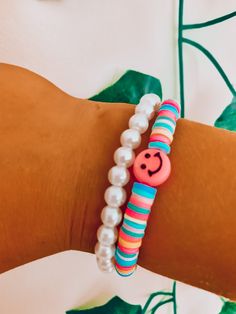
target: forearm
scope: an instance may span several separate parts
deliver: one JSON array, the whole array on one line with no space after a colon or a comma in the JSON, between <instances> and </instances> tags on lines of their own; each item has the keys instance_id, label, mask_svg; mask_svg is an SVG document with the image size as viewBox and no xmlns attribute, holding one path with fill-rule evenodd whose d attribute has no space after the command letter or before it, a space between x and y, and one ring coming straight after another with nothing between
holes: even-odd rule
<instances>
[{"instance_id":1,"label":"forearm","mask_svg":"<svg viewBox=\"0 0 236 314\"><path fill-rule=\"evenodd\" d=\"M98 192L106 182L106 178L98 175L112 163L111 156L113 147L117 146L119 141L119 133L126 127L128 114L132 112L133 108L126 104L114 106L79 100L64 93L44 79L33 73L17 67L0 64L0 174L1 178L0 183L0 273L15 267L39 258L76 247L82 249L88 246L86 232L93 238L94 230L86 230L91 220L99 218L99 214L95 217L90 217L91 199L96 200L95 204L100 197L95 198ZM115 117L113 110L120 106L119 118ZM117 137L117 143L113 143L113 135Z\"/></svg>"}]
</instances>

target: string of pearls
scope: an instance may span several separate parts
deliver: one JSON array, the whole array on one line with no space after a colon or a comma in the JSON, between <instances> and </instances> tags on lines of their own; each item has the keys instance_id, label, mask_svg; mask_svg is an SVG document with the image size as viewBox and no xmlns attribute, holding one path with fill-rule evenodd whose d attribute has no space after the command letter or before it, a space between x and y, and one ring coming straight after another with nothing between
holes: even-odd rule
<instances>
[{"instance_id":1,"label":"string of pearls","mask_svg":"<svg viewBox=\"0 0 236 314\"><path fill-rule=\"evenodd\" d=\"M106 190L104 196L105 202L108 204L102 209L101 216L102 224L97 231L97 237L98 241L95 247L95 252L99 269L104 272L111 272L114 268L113 263L113 259L115 251L115 242L117 241L118 231L116 226L119 225L122 219L122 213L120 207L126 202L126 192L123 187L129 182L130 176L128 169L134 163L135 155L133 150L139 146L141 142L141 135L148 129L149 121L153 118L155 111L160 105L160 98L155 94L146 94L141 98L139 103L135 108L135 113L129 120L129 128L121 133L120 141L122 146L117 149L114 154L114 161L116 165L111 168L108 173L108 179L111 184Z\"/></svg>"}]
</instances>

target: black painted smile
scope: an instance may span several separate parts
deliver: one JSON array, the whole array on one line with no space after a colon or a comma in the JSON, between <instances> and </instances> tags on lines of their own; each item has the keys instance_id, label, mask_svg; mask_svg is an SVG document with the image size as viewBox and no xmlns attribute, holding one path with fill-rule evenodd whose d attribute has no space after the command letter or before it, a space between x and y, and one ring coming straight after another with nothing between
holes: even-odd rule
<instances>
[{"instance_id":1,"label":"black painted smile","mask_svg":"<svg viewBox=\"0 0 236 314\"><path fill-rule=\"evenodd\" d=\"M154 156L154 157L158 157L160 161L160 164L157 169L153 171L149 170L148 169L148 173L150 177L158 172L159 172L162 167L162 163L163 163L162 159L160 155L160 152L157 152Z\"/></svg>"}]
</instances>

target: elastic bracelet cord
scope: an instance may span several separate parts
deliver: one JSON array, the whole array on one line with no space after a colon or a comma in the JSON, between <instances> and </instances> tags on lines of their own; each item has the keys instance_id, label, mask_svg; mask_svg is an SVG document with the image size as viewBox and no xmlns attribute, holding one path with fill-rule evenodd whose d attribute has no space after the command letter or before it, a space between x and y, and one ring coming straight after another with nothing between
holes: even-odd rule
<instances>
[{"instance_id":1,"label":"elastic bracelet cord","mask_svg":"<svg viewBox=\"0 0 236 314\"><path fill-rule=\"evenodd\" d=\"M118 235L117 225L119 225L123 218L120 208L125 202L126 198L126 193L123 187L128 183L130 176L128 169L126 169L133 165L135 158L134 150L141 144L141 136L148 128L149 122L154 116L155 112L160 106L160 97L154 94L146 94L141 98L139 103L135 108L135 113L129 120L129 129L125 130L121 135L120 140L122 146L117 149L114 154L114 161L116 165L109 170L108 179L111 184L106 190L104 195L105 201L107 204L103 209L101 213L101 219L103 223L99 228L97 232L98 241L95 247L95 252L98 266L101 271L110 273L114 268L115 241L116 243Z\"/></svg>"},{"instance_id":2,"label":"elastic bracelet cord","mask_svg":"<svg viewBox=\"0 0 236 314\"><path fill-rule=\"evenodd\" d=\"M172 142L177 120L180 116L180 107L174 100L167 100L162 103L153 126L149 141L148 148L140 153L135 159L133 166L133 172L137 181L133 183L132 192L125 211L122 225L119 231L118 242L115 254L115 268L118 274L125 277L129 276L136 270L139 251L144 236L148 218L157 192L157 187L166 181L170 174L171 168L170 160L167 155L170 153L170 144Z\"/></svg>"}]
</instances>

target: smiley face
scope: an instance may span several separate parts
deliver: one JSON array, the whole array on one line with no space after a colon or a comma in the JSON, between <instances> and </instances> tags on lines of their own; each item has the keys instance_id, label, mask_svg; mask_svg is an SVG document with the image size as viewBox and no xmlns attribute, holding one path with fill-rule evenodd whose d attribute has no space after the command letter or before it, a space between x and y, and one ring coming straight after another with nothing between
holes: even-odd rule
<instances>
[{"instance_id":1,"label":"smiley face","mask_svg":"<svg viewBox=\"0 0 236 314\"><path fill-rule=\"evenodd\" d=\"M136 178L139 182L155 187L160 185L167 180L170 174L171 168L170 160L166 154L160 150L152 148L145 150L138 154L134 162L133 171Z\"/></svg>"}]
</instances>

